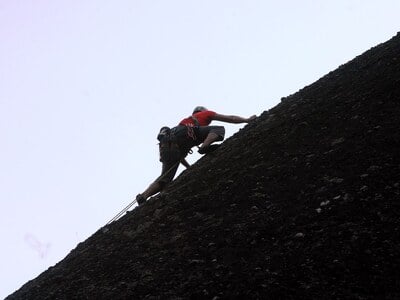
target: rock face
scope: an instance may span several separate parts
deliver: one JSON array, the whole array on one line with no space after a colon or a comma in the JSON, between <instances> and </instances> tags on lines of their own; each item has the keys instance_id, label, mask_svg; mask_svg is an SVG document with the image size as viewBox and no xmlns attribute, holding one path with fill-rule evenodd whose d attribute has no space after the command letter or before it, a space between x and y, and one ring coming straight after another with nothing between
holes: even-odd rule
<instances>
[{"instance_id":1,"label":"rock face","mask_svg":"<svg viewBox=\"0 0 400 300\"><path fill-rule=\"evenodd\" d=\"M283 99L281 103L258 118L225 142L217 151L203 158L182 174L162 193L109 226L107 232L100 230L76 248L62 261L22 287L6 299L280 299L400 299L400 33L390 40L370 50L293 95Z\"/></svg>"}]
</instances>

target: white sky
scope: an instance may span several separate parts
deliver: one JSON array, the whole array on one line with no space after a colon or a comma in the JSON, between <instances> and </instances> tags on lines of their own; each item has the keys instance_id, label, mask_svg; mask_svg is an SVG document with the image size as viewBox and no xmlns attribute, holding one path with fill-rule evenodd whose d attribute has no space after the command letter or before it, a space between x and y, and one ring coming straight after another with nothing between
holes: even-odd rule
<instances>
[{"instance_id":1,"label":"white sky","mask_svg":"<svg viewBox=\"0 0 400 300\"><path fill-rule=\"evenodd\" d=\"M162 125L173 126L190 114L194 106L203 105L222 114L257 115L279 103L281 97L288 96L370 48L389 39L399 31L400 1L336 0L304 1L232 0L141 0L78 0L0 0L0 199L1 207L0 232L2 241L0 260L0 299L6 296L62 259L80 242L86 239L122 209L160 173L155 136ZM230 124L226 126L228 137L243 126ZM192 164L200 156L192 154L188 159Z\"/></svg>"}]
</instances>

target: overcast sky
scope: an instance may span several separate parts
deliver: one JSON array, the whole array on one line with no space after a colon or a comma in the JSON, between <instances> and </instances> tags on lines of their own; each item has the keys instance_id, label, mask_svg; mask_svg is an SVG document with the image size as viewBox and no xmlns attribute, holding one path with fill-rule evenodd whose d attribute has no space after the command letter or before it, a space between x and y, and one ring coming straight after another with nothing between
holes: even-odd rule
<instances>
[{"instance_id":1,"label":"overcast sky","mask_svg":"<svg viewBox=\"0 0 400 300\"><path fill-rule=\"evenodd\" d=\"M247 0L117 0L113 1L99 0L0 0L0 191L1 207L0 230L2 240L0 262L0 298L3 298L59 261L120 211L160 173L156 136L162 125L173 126L190 114L194 106L202 105L223 114L234 114L247 117L267 110L279 103L281 97L290 95L372 47L391 38L399 31L400 1L352 0L289 1ZM227 128L228 137L244 126L228 124ZM188 160L193 163L200 157L195 153Z\"/></svg>"}]
</instances>

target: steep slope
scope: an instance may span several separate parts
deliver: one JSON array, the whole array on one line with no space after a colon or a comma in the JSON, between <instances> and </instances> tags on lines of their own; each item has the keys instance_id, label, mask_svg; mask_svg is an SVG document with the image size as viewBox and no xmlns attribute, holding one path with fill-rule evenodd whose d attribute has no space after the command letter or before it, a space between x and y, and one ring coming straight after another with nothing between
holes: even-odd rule
<instances>
[{"instance_id":1,"label":"steep slope","mask_svg":"<svg viewBox=\"0 0 400 300\"><path fill-rule=\"evenodd\" d=\"M70 253L65 259L25 285L6 299L232 299L400 299L400 155L400 34L392 39L370 50L293 95L283 99L279 105L266 112L227 141L214 153L205 157L178 177L164 192L109 226L107 232L100 230Z\"/></svg>"}]
</instances>

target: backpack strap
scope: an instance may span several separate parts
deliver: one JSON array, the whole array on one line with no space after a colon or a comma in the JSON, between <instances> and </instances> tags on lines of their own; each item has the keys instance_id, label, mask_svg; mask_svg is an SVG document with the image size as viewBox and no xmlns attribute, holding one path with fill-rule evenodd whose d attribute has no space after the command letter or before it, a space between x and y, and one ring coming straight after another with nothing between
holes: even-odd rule
<instances>
[{"instance_id":1,"label":"backpack strap","mask_svg":"<svg viewBox=\"0 0 400 300\"><path fill-rule=\"evenodd\" d=\"M195 126L200 126L200 124L198 120L195 116L192 115L190 118L192 119Z\"/></svg>"}]
</instances>

